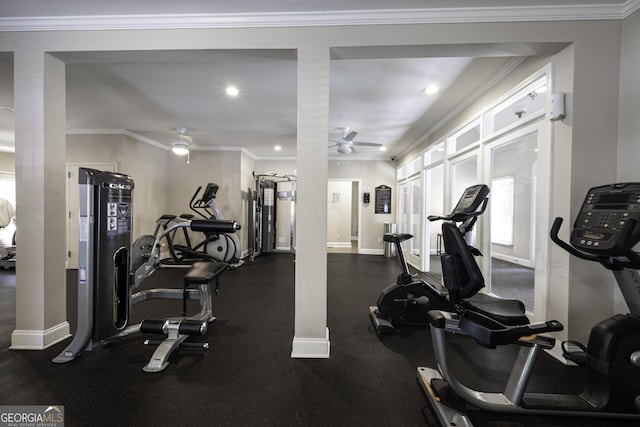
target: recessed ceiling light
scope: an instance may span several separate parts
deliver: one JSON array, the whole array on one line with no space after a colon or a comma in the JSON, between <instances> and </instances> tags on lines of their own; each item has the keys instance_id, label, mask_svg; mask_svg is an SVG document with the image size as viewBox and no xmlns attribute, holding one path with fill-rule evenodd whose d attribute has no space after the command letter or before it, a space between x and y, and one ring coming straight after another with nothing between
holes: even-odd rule
<instances>
[{"instance_id":1,"label":"recessed ceiling light","mask_svg":"<svg viewBox=\"0 0 640 427\"><path fill-rule=\"evenodd\" d=\"M383 152L387 150L388 149L384 146L380 146L379 149L382 153Z\"/></svg>"},{"instance_id":2,"label":"recessed ceiling light","mask_svg":"<svg viewBox=\"0 0 640 427\"><path fill-rule=\"evenodd\" d=\"M281 151L282 149L282 147L278 145L276 145L275 147L274 145L274 150L277 151Z\"/></svg>"},{"instance_id":3,"label":"recessed ceiling light","mask_svg":"<svg viewBox=\"0 0 640 427\"><path fill-rule=\"evenodd\" d=\"M233 86L228 86L225 90L225 91L228 96L235 97L239 95L239 91L237 87Z\"/></svg>"},{"instance_id":4,"label":"recessed ceiling light","mask_svg":"<svg viewBox=\"0 0 640 427\"><path fill-rule=\"evenodd\" d=\"M433 85L433 84L424 88L423 91L425 94L430 95L437 93L439 91L439 87L437 85Z\"/></svg>"}]
</instances>

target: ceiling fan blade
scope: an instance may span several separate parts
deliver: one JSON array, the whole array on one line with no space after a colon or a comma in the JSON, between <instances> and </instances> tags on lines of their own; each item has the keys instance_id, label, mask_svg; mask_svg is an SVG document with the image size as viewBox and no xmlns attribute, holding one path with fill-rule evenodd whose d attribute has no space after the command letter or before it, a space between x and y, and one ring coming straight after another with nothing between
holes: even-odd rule
<instances>
[{"instance_id":1,"label":"ceiling fan blade","mask_svg":"<svg viewBox=\"0 0 640 427\"><path fill-rule=\"evenodd\" d=\"M378 147L384 145L380 143L364 142L357 141L353 142L354 145L363 146L373 146Z\"/></svg>"},{"instance_id":2,"label":"ceiling fan blade","mask_svg":"<svg viewBox=\"0 0 640 427\"><path fill-rule=\"evenodd\" d=\"M347 141L351 141L356 137L357 133L356 131L352 131L348 133L343 139Z\"/></svg>"},{"instance_id":3,"label":"ceiling fan blade","mask_svg":"<svg viewBox=\"0 0 640 427\"><path fill-rule=\"evenodd\" d=\"M329 148L333 148L339 146L339 144L332 144L334 145L329 145L328 149Z\"/></svg>"}]
</instances>

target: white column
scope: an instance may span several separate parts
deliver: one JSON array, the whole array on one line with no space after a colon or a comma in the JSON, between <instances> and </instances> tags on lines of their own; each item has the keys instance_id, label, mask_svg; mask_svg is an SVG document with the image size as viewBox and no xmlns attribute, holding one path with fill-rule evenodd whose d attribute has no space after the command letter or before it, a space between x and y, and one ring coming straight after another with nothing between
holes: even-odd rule
<instances>
[{"instance_id":1,"label":"white column","mask_svg":"<svg viewBox=\"0 0 640 427\"><path fill-rule=\"evenodd\" d=\"M330 54L329 49L325 46L300 49L298 53L298 86L297 185L295 297L295 333L293 341L291 358L328 358L330 353L329 331L327 325L327 272L326 237L327 223L328 130Z\"/></svg>"},{"instance_id":2,"label":"white column","mask_svg":"<svg viewBox=\"0 0 640 427\"><path fill-rule=\"evenodd\" d=\"M65 214L66 209L65 166L65 67L63 62L37 49L24 48L15 52L14 59L15 136L17 232L16 328L12 334L12 349L43 349L69 336L69 325L66 319L65 246L66 233Z\"/></svg>"}]
</instances>

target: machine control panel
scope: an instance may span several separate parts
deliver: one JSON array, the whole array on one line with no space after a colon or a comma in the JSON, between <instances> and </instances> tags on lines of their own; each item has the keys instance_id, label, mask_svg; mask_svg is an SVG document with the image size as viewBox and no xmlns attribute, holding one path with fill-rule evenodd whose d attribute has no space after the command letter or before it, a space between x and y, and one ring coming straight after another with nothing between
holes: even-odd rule
<instances>
[{"instance_id":1,"label":"machine control panel","mask_svg":"<svg viewBox=\"0 0 640 427\"><path fill-rule=\"evenodd\" d=\"M462 214L470 214L475 212L479 208L491 190L485 185L479 184L477 185L471 186L466 189L452 212L450 216Z\"/></svg>"},{"instance_id":2,"label":"machine control panel","mask_svg":"<svg viewBox=\"0 0 640 427\"><path fill-rule=\"evenodd\" d=\"M571 244L575 247L595 254L617 256L615 248L623 228L630 218L640 223L640 183L625 183L608 185L592 188L588 192L574 226L571 236ZM635 245L640 237L640 225L636 225L635 229L631 232L629 244Z\"/></svg>"}]
</instances>

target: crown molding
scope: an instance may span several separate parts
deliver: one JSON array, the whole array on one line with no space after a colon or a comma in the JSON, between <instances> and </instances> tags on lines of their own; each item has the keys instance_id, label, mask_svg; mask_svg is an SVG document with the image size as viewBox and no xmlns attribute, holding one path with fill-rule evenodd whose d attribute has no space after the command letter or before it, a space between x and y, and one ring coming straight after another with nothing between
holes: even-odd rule
<instances>
[{"instance_id":1,"label":"crown molding","mask_svg":"<svg viewBox=\"0 0 640 427\"><path fill-rule=\"evenodd\" d=\"M124 135L134 139L148 144L158 148L166 150L170 150L171 148L159 142L131 131L124 129L67 129L66 132L67 135Z\"/></svg>"},{"instance_id":2,"label":"crown molding","mask_svg":"<svg viewBox=\"0 0 640 427\"><path fill-rule=\"evenodd\" d=\"M108 129L66 129L66 135L124 135L141 142L148 144L166 151L170 151L172 147L168 146L157 141L126 129L115 129L112 128ZM188 148L192 151L222 151L241 152L256 160L267 159L257 156L245 147L233 146L217 146L205 147L192 145Z\"/></svg>"},{"instance_id":3,"label":"crown molding","mask_svg":"<svg viewBox=\"0 0 640 427\"><path fill-rule=\"evenodd\" d=\"M417 24L440 23L469 23L580 20L608 20L623 19L640 8L640 0L631 0L619 5L604 4L490 7L475 7L369 10L260 13L144 15L62 16L8 17L0 18L0 31L98 30L235 28L322 26Z\"/></svg>"}]
</instances>

